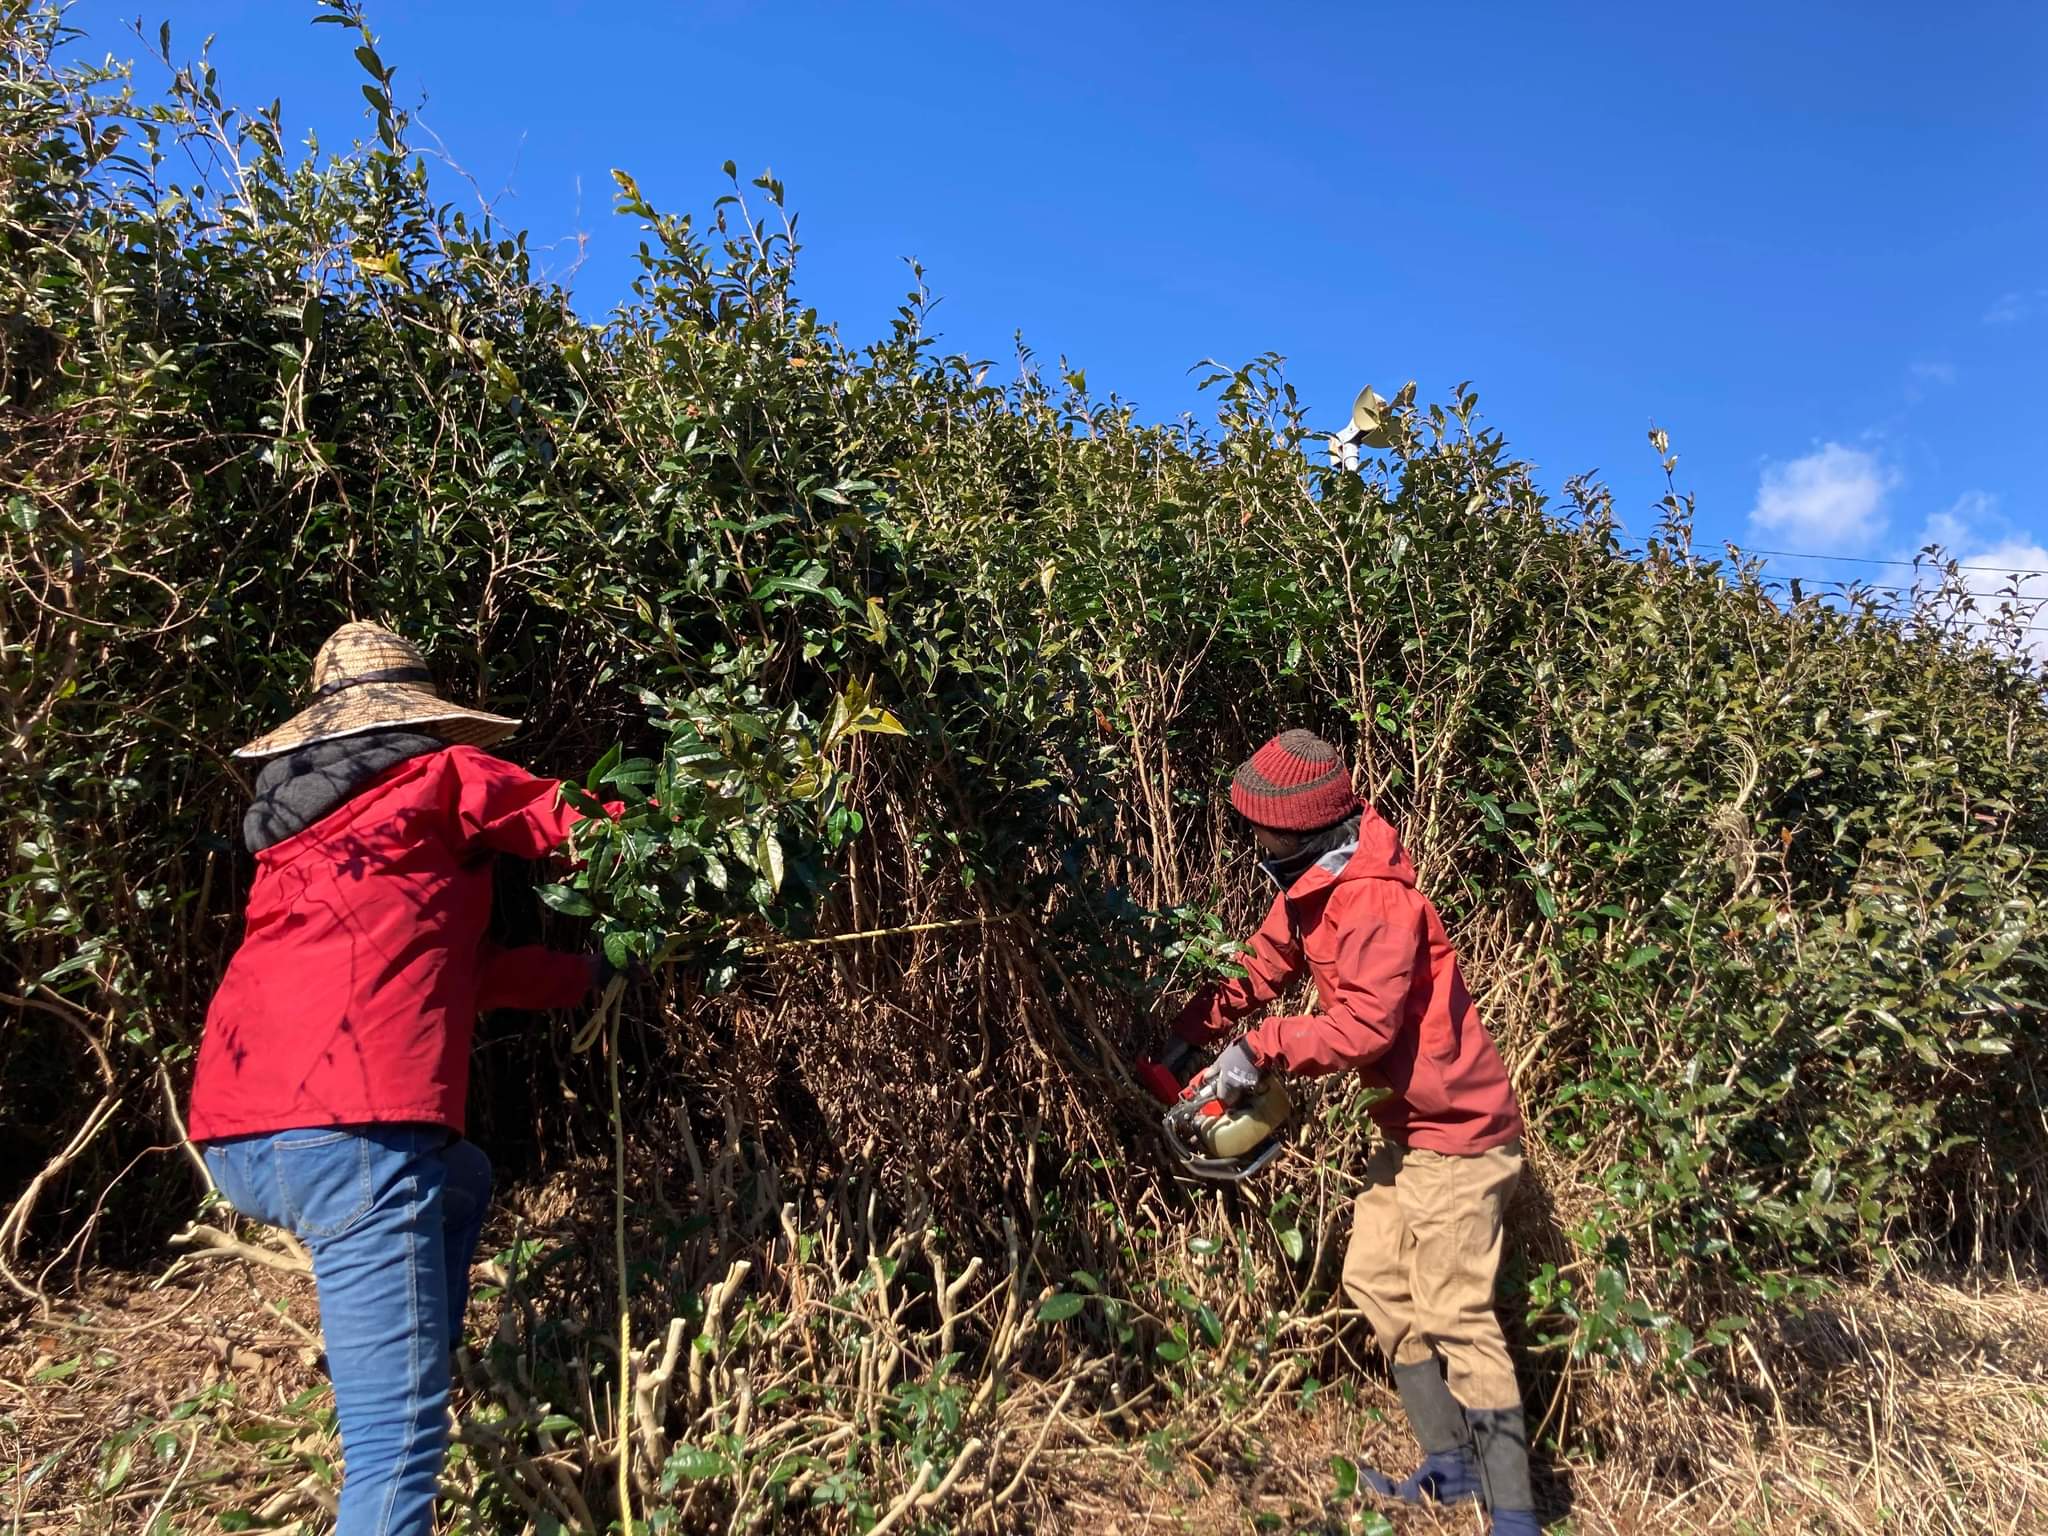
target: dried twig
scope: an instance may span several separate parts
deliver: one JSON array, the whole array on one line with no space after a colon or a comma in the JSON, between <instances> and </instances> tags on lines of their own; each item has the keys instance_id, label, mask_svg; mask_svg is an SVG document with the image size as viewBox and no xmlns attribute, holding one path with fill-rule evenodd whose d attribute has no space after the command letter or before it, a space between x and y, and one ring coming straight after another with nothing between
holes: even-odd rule
<instances>
[{"instance_id":1,"label":"dried twig","mask_svg":"<svg viewBox=\"0 0 2048 1536\"><path fill-rule=\"evenodd\" d=\"M296 1253L280 1253L242 1241L231 1234L206 1224L192 1223L170 1238L170 1246L197 1250L187 1255L187 1260L238 1258L286 1273L309 1274L312 1269L311 1260Z\"/></svg>"}]
</instances>

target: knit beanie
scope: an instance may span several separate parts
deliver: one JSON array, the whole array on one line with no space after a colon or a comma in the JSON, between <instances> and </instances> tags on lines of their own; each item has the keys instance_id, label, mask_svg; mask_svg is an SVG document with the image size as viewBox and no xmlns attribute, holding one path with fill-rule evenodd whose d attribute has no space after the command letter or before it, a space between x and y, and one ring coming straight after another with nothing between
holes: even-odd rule
<instances>
[{"instance_id":1,"label":"knit beanie","mask_svg":"<svg viewBox=\"0 0 2048 1536\"><path fill-rule=\"evenodd\" d=\"M1251 823L1274 830L1313 831L1336 823L1359 809L1360 802L1353 789L1350 771L1337 749L1310 732L1298 729L1284 732L1261 747L1234 775L1231 791L1232 806Z\"/></svg>"}]
</instances>

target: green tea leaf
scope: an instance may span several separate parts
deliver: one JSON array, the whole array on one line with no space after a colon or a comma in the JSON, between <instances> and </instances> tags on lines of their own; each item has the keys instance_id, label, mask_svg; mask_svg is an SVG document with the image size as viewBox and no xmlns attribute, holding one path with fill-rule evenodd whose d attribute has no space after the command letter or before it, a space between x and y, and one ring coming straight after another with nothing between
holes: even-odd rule
<instances>
[{"instance_id":1,"label":"green tea leaf","mask_svg":"<svg viewBox=\"0 0 2048 1536\"><path fill-rule=\"evenodd\" d=\"M576 917L590 917L596 915L597 909L586 894L570 887L559 885L549 885L538 888L539 898L550 908L567 916Z\"/></svg>"},{"instance_id":2,"label":"green tea leaf","mask_svg":"<svg viewBox=\"0 0 2048 1536\"><path fill-rule=\"evenodd\" d=\"M729 1469L728 1461L717 1452L685 1445L676 1448L663 1465L661 1485L665 1492L672 1491L684 1480L699 1481L725 1475Z\"/></svg>"},{"instance_id":3,"label":"green tea leaf","mask_svg":"<svg viewBox=\"0 0 2048 1536\"><path fill-rule=\"evenodd\" d=\"M1344 1456L1339 1455L1331 1457L1330 1466L1333 1477L1336 1499L1349 1502L1355 1497L1359 1482L1359 1474L1356 1464Z\"/></svg>"}]
</instances>

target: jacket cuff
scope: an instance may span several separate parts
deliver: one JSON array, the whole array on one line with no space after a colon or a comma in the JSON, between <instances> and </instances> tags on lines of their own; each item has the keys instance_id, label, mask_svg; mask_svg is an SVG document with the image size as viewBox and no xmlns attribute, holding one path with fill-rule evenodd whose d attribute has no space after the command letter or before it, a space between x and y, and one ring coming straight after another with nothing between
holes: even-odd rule
<instances>
[{"instance_id":1,"label":"jacket cuff","mask_svg":"<svg viewBox=\"0 0 2048 1536\"><path fill-rule=\"evenodd\" d=\"M1376 1031L1347 1030L1329 1015L1308 1015L1269 1020L1260 1027L1261 1040L1272 1058L1281 1063L1292 1076L1309 1077L1345 1071L1365 1072L1373 1078L1372 1086L1384 1087L1376 1066L1393 1042Z\"/></svg>"},{"instance_id":2,"label":"jacket cuff","mask_svg":"<svg viewBox=\"0 0 2048 1536\"><path fill-rule=\"evenodd\" d=\"M1205 988L1186 1004L1171 1026L1171 1034L1191 1046L1201 1047L1209 1045L1227 1031L1228 1021L1220 1018L1214 989Z\"/></svg>"},{"instance_id":3,"label":"jacket cuff","mask_svg":"<svg viewBox=\"0 0 2048 1536\"><path fill-rule=\"evenodd\" d=\"M1287 1048L1290 1034L1299 1042L1305 1033L1312 1039L1325 1021L1313 1015L1267 1019L1245 1034L1244 1039L1256 1065L1265 1068L1271 1066L1297 1077L1315 1076L1344 1069L1345 1063L1323 1059L1319 1053L1311 1051L1298 1060L1291 1058Z\"/></svg>"},{"instance_id":4,"label":"jacket cuff","mask_svg":"<svg viewBox=\"0 0 2048 1536\"><path fill-rule=\"evenodd\" d=\"M588 994L594 979L593 960L586 954L551 950L541 946L526 946L494 953L481 976L477 1002L479 1013L506 1007L532 1011L573 1008Z\"/></svg>"}]
</instances>

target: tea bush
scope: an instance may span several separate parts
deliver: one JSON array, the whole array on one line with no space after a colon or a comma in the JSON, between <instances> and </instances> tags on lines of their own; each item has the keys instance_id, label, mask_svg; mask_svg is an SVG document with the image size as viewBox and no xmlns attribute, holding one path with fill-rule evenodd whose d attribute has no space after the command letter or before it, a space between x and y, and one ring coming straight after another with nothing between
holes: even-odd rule
<instances>
[{"instance_id":1,"label":"tea bush","mask_svg":"<svg viewBox=\"0 0 2048 1536\"><path fill-rule=\"evenodd\" d=\"M1987 1261L2039 1253L2043 1194L2041 901L2048 895L2048 708L2011 614L1971 613L1952 586L1904 606L1876 590L1780 591L1753 562L1693 547L1690 502L1673 490L1654 538L1632 549L1597 483L1548 501L1462 384L1439 404L1402 389L1387 409L1395 447L1355 474L1328 469L1276 358L1213 370L1214 424L1160 426L1024 352L1012 383L937 345L920 276L885 337L857 346L801 301L796 223L773 179L737 180L702 220L659 211L621 174L618 208L645 230L639 281L604 323L585 322L495 219L440 203L360 12L328 4L364 71L372 133L341 152L293 150L278 106L242 112L162 38L160 92L68 52L56 13L6 0L0 284L7 875L0 1116L16 1206L0 1254L28 1290L45 1254L146 1252L191 1200L187 1164L134 1155L169 1139L207 996L233 943L251 865L233 838L249 783L228 751L293 709L314 647L343 618L375 616L419 639L454 692L529 721L510 751L632 806L575 873L500 903L508 926L667 963L626 998L618 1042L628 1163L642 1488L685 1509L924 1509L980 1456L991 1500L1029 1439L1011 1421L1062 1384L1137 1434L1146 1389L1245 1402L1323 1371L1336 1252L1368 1125L1350 1082L1320 1084L1298 1150L1243 1198L1190 1200L1167 1181L1124 1057L1156 1041L1161 1000L1221 964L1259 896L1218 799L1228 767L1273 729L1299 722L1343 740L1446 913L1529 1111L1539 1183L1512 1292L1532 1347L1666 1371L1675 1389L1711 1375L1744 1316L1839 1276L1933 1253ZM478 1068L475 1133L531 1175L606 1149L603 1079L568 1027L498 1031ZM561 1444L536 1382L617 1380L620 1363L544 1320L611 1265L597 1214L585 1248L504 1253L497 1276L536 1305L516 1393L480 1412L507 1446ZM476 1451L485 1490L581 1519L603 1479L543 1476Z\"/></svg>"}]
</instances>

